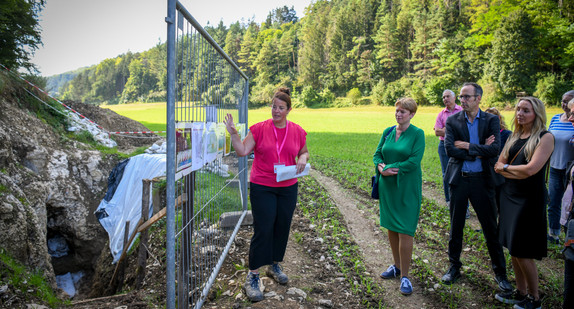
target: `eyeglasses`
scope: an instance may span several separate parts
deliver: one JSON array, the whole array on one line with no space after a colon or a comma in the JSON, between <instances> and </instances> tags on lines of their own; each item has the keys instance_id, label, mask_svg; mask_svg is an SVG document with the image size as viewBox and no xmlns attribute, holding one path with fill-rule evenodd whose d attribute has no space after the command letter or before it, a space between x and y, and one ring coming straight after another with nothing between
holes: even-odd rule
<instances>
[{"instance_id":1,"label":"eyeglasses","mask_svg":"<svg viewBox=\"0 0 574 309\"><path fill-rule=\"evenodd\" d=\"M466 100L470 99L472 97L476 97L479 95L461 95L457 97L459 98L458 99L462 101L463 99Z\"/></svg>"}]
</instances>

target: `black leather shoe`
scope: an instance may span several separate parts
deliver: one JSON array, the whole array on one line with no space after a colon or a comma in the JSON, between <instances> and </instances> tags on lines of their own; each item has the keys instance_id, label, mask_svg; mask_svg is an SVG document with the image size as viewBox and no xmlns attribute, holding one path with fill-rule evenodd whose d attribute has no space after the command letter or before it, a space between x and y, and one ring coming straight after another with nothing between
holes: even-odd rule
<instances>
[{"instance_id":1,"label":"black leather shoe","mask_svg":"<svg viewBox=\"0 0 574 309\"><path fill-rule=\"evenodd\" d=\"M506 276L504 275L500 275L495 277L495 281L497 282L499 287L501 291L505 292L509 292L513 290L514 289L510 282L508 281Z\"/></svg>"},{"instance_id":2,"label":"black leather shoe","mask_svg":"<svg viewBox=\"0 0 574 309\"><path fill-rule=\"evenodd\" d=\"M456 282L460 277L461 279L461 275L460 270L453 266L451 266L448 271L441 279L442 283L449 285L451 285Z\"/></svg>"}]
</instances>

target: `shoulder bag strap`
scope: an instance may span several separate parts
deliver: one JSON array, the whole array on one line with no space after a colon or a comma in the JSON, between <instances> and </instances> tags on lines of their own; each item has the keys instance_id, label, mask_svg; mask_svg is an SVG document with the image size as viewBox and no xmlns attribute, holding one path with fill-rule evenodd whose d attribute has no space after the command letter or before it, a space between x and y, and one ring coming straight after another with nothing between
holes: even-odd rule
<instances>
[{"instance_id":1,"label":"shoulder bag strap","mask_svg":"<svg viewBox=\"0 0 574 309\"><path fill-rule=\"evenodd\" d=\"M384 138L386 142L386 139L390 134L392 131L396 126L396 125L389 127L389 129L385 135Z\"/></svg>"},{"instance_id":2,"label":"shoulder bag strap","mask_svg":"<svg viewBox=\"0 0 574 309\"><path fill-rule=\"evenodd\" d=\"M508 164L511 165L516 158L518 154L522 151L526 144L526 142L519 150L515 155L513 158Z\"/></svg>"}]
</instances>

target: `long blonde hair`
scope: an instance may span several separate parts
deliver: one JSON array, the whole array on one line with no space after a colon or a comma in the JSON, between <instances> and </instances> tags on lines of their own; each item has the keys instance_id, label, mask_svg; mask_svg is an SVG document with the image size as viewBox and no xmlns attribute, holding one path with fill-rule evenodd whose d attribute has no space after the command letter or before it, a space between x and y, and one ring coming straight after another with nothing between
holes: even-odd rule
<instances>
[{"instance_id":1,"label":"long blonde hair","mask_svg":"<svg viewBox=\"0 0 574 309\"><path fill-rule=\"evenodd\" d=\"M518 103L521 101L528 101L532 106L535 116L534 122L530 130L530 136L524 147L524 151L527 162L531 160L535 150L539 143L541 131L542 132L546 130L546 113L544 103L537 98L533 97L521 97L516 104L515 113L512 123L513 132L506 143L500 155L508 160L510 148L519 140L522 133L524 133L524 127L517 122L516 115L516 111L518 107Z\"/></svg>"}]
</instances>

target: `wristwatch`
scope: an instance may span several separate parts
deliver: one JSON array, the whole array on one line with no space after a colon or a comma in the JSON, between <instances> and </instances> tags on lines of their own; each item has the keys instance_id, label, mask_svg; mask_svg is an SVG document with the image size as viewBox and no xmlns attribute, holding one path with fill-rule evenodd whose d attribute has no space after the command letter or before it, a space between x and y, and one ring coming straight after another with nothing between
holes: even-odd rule
<instances>
[{"instance_id":1,"label":"wristwatch","mask_svg":"<svg viewBox=\"0 0 574 309\"><path fill-rule=\"evenodd\" d=\"M507 169L509 165L510 164L504 164L503 169L505 171L507 171Z\"/></svg>"}]
</instances>

